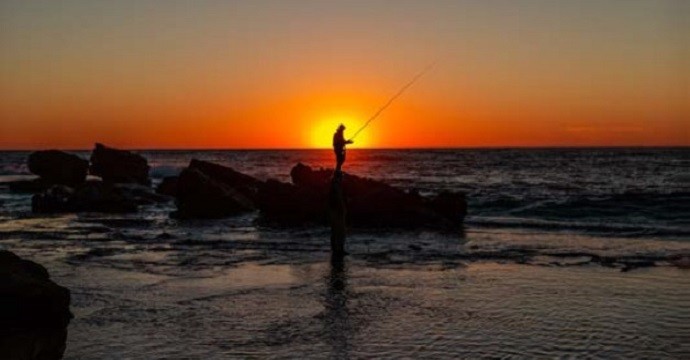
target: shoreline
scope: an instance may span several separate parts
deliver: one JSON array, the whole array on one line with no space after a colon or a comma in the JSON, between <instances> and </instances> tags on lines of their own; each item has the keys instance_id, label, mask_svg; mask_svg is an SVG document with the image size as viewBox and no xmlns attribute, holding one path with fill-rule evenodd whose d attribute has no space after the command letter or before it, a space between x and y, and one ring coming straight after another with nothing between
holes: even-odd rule
<instances>
[{"instance_id":1,"label":"shoreline","mask_svg":"<svg viewBox=\"0 0 690 360\"><path fill-rule=\"evenodd\" d=\"M201 357L215 359L250 356L287 358L297 353L318 357L368 357L385 352L390 355L446 358L463 357L497 357L515 355L536 357L575 356L627 357L642 354L657 358L678 358L689 349L683 340L684 314L689 315L682 302L690 295L686 271L670 267L646 268L624 273L614 269L597 266L558 267L482 261L455 267L403 264L375 267L359 260L346 259L343 268L334 268L325 260L308 263L264 264L250 261L229 266L188 271L175 275L154 274L135 269L108 268L100 264L74 265L44 258L54 280L72 289L74 319L69 327L66 358L110 358Z\"/></svg>"}]
</instances>

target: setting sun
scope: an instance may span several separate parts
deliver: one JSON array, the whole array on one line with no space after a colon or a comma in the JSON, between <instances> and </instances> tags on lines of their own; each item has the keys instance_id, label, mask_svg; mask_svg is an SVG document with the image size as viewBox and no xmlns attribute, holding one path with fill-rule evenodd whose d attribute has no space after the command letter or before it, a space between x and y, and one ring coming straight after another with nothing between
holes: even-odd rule
<instances>
[{"instance_id":1,"label":"setting sun","mask_svg":"<svg viewBox=\"0 0 690 360\"><path fill-rule=\"evenodd\" d=\"M332 144L333 135L339 125L342 124L346 126L345 135L346 139L350 139L358 129L364 122L364 120L345 116L329 117L314 124L310 129L308 143L311 148L330 148ZM369 127L358 134L351 147L361 148L372 147L371 139L372 129Z\"/></svg>"}]
</instances>

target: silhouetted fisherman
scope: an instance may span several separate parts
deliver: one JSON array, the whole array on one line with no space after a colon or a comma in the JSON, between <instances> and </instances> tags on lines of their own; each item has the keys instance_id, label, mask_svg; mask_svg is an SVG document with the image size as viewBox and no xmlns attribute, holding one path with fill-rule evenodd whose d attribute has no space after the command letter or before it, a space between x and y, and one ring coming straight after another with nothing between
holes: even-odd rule
<instances>
[{"instance_id":1,"label":"silhouetted fisherman","mask_svg":"<svg viewBox=\"0 0 690 360\"><path fill-rule=\"evenodd\" d=\"M350 140L346 140L344 136L345 125L340 124L333 136L333 147L336 158L336 168L331 179L329 194L329 217L331 228L331 241L332 259L341 259L346 253L344 249L344 245L346 234L346 213L345 202L342 188L343 174L341 169L345 159L345 145L354 143Z\"/></svg>"},{"instance_id":2,"label":"silhouetted fisherman","mask_svg":"<svg viewBox=\"0 0 690 360\"><path fill-rule=\"evenodd\" d=\"M333 147L336 157L336 172L340 172L342 166L345 161L345 155L346 151L345 149L345 145L354 143L352 140L345 140L344 135L345 126L342 124L340 124L333 136Z\"/></svg>"}]
</instances>

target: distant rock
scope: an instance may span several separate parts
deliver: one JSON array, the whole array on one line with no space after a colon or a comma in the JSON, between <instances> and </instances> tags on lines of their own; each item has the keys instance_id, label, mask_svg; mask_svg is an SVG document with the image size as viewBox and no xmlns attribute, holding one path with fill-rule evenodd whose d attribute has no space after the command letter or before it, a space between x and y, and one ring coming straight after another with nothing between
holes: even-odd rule
<instances>
[{"instance_id":1,"label":"distant rock","mask_svg":"<svg viewBox=\"0 0 690 360\"><path fill-rule=\"evenodd\" d=\"M40 177L32 180L19 180L6 183L10 191L24 193L38 193L44 191L54 185L64 185L73 187L83 183L86 179L89 166L88 161L81 158L75 155L56 150L47 150L43 151L37 151L30 154L27 160L28 167L31 172Z\"/></svg>"},{"instance_id":2,"label":"distant rock","mask_svg":"<svg viewBox=\"0 0 690 360\"><path fill-rule=\"evenodd\" d=\"M47 150L43 151L37 151L30 154L28 160L28 167L31 172L39 176L45 183L54 184L59 184L73 186L83 183L86 179L89 165L88 161L81 158L75 155L56 150Z\"/></svg>"},{"instance_id":3,"label":"distant rock","mask_svg":"<svg viewBox=\"0 0 690 360\"><path fill-rule=\"evenodd\" d=\"M142 156L129 151L116 149L105 146L97 142L91 156L91 165L90 170L91 174L101 177L105 182L118 183L136 183L144 185L150 185L149 172L150 168L146 159Z\"/></svg>"},{"instance_id":4,"label":"distant rock","mask_svg":"<svg viewBox=\"0 0 690 360\"><path fill-rule=\"evenodd\" d=\"M69 309L70 301L70 291L56 284L49 279L48 271L42 266L34 262L22 259L13 253L8 251L0 250L0 359L58 359L62 358L65 348L68 324L73 316Z\"/></svg>"},{"instance_id":5,"label":"distant rock","mask_svg":"<svg viewBox=\"0 0 690 360\"><path fill-rule=\"evenodd\" d=\"M205 166L200 167L191 165L182 171L177 181L176 204L178 209L172 216L179 218L218 218L237 214L256 209L250 193L242 192L240 187L233 187L228 179L223 176L218 176L219 173L228 174L215 166L209 168Z\"/></svg>"}]
</instances>

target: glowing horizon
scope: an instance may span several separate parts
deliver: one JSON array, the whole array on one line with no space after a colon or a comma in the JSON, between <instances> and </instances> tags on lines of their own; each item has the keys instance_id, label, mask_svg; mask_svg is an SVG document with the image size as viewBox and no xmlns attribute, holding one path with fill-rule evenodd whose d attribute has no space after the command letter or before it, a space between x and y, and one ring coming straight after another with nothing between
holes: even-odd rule
<instances>
[{"instance_id":1,"label":"glowing horizon","mask_svg":"<svg viewBox=\"0 0 690 360\"><path fill-rule=\"evenodd\" d=\"M574 2L564 1L417 1L287 2L266 0L249 2L119 1L10 1L0 2L0 94L0 149L90 149L95 142L132 149L247 149L328 148L337 123L346 123L348 138L406 81L430 62L440 58L436 67L403 95L357 138L352 148L582 147L594 146L690 146L690 24L690 3L681 1Z\"/></svg>"}]
</instances>

